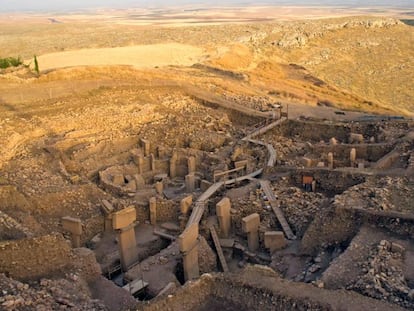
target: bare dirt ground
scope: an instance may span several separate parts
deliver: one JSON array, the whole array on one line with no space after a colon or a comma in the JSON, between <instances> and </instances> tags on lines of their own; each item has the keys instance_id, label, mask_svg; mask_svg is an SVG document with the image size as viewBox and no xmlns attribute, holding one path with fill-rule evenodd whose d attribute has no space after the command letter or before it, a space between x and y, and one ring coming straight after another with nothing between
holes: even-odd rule
<instances>
[{"instance_id":1,"label":"bare dirt ground","mask_svg":"<svg viewBox=\"0 0 414 311\"><path fill-rule=\"evenodd\" d=\"M85 66L114 65L131 65L137 68L152 68L158 66L165 66L169 65L178 66L189 66L202 61L205 56L202 49L194 46L170 43L171 44L162 44L112 48L90 49L54 53L41 55L38 60L42 65L42 70L48 70L67 67Z\"/></svg>"}]
</instances>

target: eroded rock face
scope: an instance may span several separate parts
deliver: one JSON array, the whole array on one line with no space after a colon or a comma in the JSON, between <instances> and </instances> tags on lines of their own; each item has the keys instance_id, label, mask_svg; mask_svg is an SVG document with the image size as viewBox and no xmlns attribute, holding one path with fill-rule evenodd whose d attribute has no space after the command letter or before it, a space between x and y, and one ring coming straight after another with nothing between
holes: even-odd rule
<instances>
[{"instance_id":1,"label":"eroded rock face","mask_svg":"<svg viewBox=\"0 0 414 311\"><path fill-rule=\"evenodd\" d=\"M371 19L359 20L351 20L345 21L341 23L325 23L321 29L311 29L309 32L309 24L306 31L302 25L295 27L296 32L288 34L285 34L283 38L276 42L277 46L284 48L290 48L301 47L307 45L309 41L315 38L322 37L328 32L342 29L361 28L369 29L374 28L379 28L390 27L403 24L398 20L390 18L369 18Z\"/></svg>"},{"instance_id":2,"label":"eroded rock face","mask_svg":"<svg viewBox=\"0 0 414 311\"><path fill-rule=\"evenodd\" d=\"M64 270L70 266L72 261L75 257L72 253L69 245L60 233L53 235L49 235L36 238L29 238L16 241L0 242L0 272L6 273L12 277L23 280L35 280L45 276L62 275Z\"/></svg>"},{"instance_id":3,"label":"eroded rock face","mask_svg":"<svg viewBox=\"0 0 414 311\"><path fill-rule=\"evenodd\" d=\"M216 254L211 248L204 237L200 236L200 238L198 246L198 254L199 260L198 258L200 274L212 272L217 270L217 256Z\"/></svg>"},{"instance_id":4,"label":"eroded rock face","mask_svg":"<svg viewBox=\"0 0 414 311\"><path fill-rule=\"evenodd\" d=\"M102 302L92 299L88 294L89 290L87 289L86 285L77 275L73 274L64 279L41 279L39 283L32 284L23 283L8 277L4 274L0 274L0 287L2 290L0 293L0 308L3 310L59 310L64 309L79 310L108 310Z\"/></svg>"},{"instance_id":5,"label":"eroded rock face","mask_svg":"<svg viewBox=\"0 0 414 311\"><path fill-rule=\"evenodd\" d=\"M349 286L349 288L371 297L379 299L383 299L397 304L405 308L410 309L414 309L414 300L413 291L407 283L404 273L404 263L405 249L400 243L382 240L379 244L372 248L366 261L360 263L360 268L364 273L357 281Z\"/></svg>"}]
</instances>

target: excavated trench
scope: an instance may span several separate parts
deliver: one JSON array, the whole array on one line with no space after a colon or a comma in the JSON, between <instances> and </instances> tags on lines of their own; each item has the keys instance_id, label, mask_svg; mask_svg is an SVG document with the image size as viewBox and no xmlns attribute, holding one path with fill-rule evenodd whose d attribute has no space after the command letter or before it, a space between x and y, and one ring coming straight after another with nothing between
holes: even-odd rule
<instances>
[{"instance_id":1,"label":"excavated trench","mask_svg":"<svg viewBox=\"0 0 414 311\"><path fill-rule=\"evenodd\" d=\"M290 242L289 249L269 256L262 244L258 256L246 257L246 252L235 248L227 258L234 263L269 265L286 278L300 282L309 283L319 280L333 261L344 253L357 233L362 223L375 223L376 216L359 215L353 211L335 209L332 200L354 186L365 183L370 174L356 168L348 169L350 148L355 148L359 158L363 158L366 163L375 163L393 150L395 144L386 141L386 134L378 124L359 123L351 124L337 124L292 120L288 120L271 131L272 137L294 137L296 141L307 145L307 150L318 161L326 161L325 155L331 152L335 155L334 170L327 167L309 167L285 165L279 162L274 166L267 167L260 177L271 180L277 189L280 179L287 179L287 185L300 191L310 190L304 184L304 177L312 177L316 182L316 192L322 194L325 199L310 218L309 222L298 236L302 240ZM146 154L143 162L139 159L142 155L134 150L128 154L128 147L122 147L122 156L116 161L118 165L105 167L96 180L101 188L119 198L138 207L139 213L138 217L142 222L149 221L148 198L157 195L152 183L159 181L165 188L163 192L164 200L174 203L159 207L162 221L178 222L178 214L177 203L185 192L185 177L189 172L187 160L194 155L197 159L197 167L201 169L196 182L196 193L200 194L214 182L210 175L229 169L228 165L236 159L240 160L235 154L245 154L252 170L263 165L269 158L265 143L261 146L239 141L221 149L219 154L188 148L173 149L155 146L151 144L150 151L154 156ZM324 298L313 300L305 296L287 294L283 290L277 295L268 288L262 288L252 279L245 279L217 277L207 277L195 284L185 284L182 262L178 261L171 270L174 279L184 287L176 298L168 299L154 298L159 291L144 289L134 296L141 301L153 300L150 305L143 308L147 310L257 310L331 310L335 302L326 302ZM254 117L247 117L242 113L231 111L228 118L233 121L238 120L238 125L255 127L258 119ZM141 252L140 261L153 257L159 258L170 243L165 243L160 247L152 247L151 251ZM138 275L115 272L111 278L118 286L123 286ZM169 181L158 176L171 174L168 162L178 149L176 169L177 176ZM223 187L215 196L221 196L230 190L244 187L250 184L252 180L245 180ZM404 225L403 233L409 227L410 221L403 220L397 224L387 218L378 220L385 227L397 229L400 224ZM216 200L213 196L208 204L203 218L208 222L215 214ZM366 141L349 144L349 137L354 132L361 133ZM390 126L397 131L406 130L407 126L404 122ZM208 240L211 248L210 236L204 227L200 233ZM260 297L260 306L253 302L249 296ZM140 178L134 177L137 166L141 168ZM329 140L334 137L340 144L330 145ZM246 239L245 235L238 232L237 238ZM301 151L296 162L307 153ZM119 260L111 264L112 269L118 265ZM278 255L282 266L276 266ZM144 149L146 144L138 145L138 149ZM305 292L312 292L312 288L304 288ZM136 189L128 189L133 182ZM219 270L220 266L217 262L214 270ZM233 139L242 137L239 132ZM121 163L131 161L129 166ZM141 196L137 195L140 191L145 194ZM365 301L369 306L373 301ZM263 209L259 205L258 212Z\"/></svg>"}]
</instances>

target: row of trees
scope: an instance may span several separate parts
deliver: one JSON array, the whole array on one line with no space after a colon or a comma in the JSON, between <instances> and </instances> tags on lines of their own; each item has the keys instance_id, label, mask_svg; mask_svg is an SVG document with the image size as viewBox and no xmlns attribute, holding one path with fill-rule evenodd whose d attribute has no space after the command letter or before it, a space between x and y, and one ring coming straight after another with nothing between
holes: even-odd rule
<instances>
[{"instance_id":1,"label":"row of trees","mask_svg":"<svg viewBox=\"0 0 414 311\"><path fill-rule=\"evenodd\" d=\"M0 58L0 69L5 69L11 67L17 67L22 65L28 67L30 66L30 63L28 64L27 65L23 63L23 61L20 57L20 56L16 58L14 57ZM34 57L34 71L38 74L40 73L38 61L36 55Z\"/></svg>"}]
</instances>

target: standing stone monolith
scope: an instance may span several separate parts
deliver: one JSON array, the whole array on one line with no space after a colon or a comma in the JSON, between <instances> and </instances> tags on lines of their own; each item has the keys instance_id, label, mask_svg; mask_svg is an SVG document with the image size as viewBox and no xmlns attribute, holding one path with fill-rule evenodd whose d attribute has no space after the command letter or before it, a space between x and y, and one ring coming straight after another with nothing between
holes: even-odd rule
<instances>
[{"instance_id":1,"label":"standing stone monolith","mask_svg":"<svg viewBox=\"0 0 414 311\"><path fill-rule=\"evenodd\" d=\"M180 251L183 256L183 260L184 276L185 281L196 279L199 277L198 249L198 242L199 228L197 223L194 223L187 228L186 228L182 234L178 238L178 242Z\"/></svg>"},{"instance_id":2,"label":"standing stone monolith","mask_svg":"<svg viewBox=\"0 0 414 311\"><path fill-rule=\"evenodd\" d=\"M156 161L155 157L153 153L151 153L150 156L150 163L151 171L154 171L152 172L156 171Z\"/></svg>"},{"instance_id":3,"label":"standing stone monolith","mask_svg":"<svg viewBox=\"0 0 414 311\"><path fill-rule=\"evenodd\" d=\"M121 266L124 271L128 271L129 268L138 261L138 252L136 243L135 232L136 211L135 207L131 206L117 212L113 214L113 222L112 224L118 235L118 240L120 256Z\"/></svg>"},{"instance_id":4,"label":"standing stone monolith","mask_svg":"<svg viewBox=\"0 0 414 311\"><path fill-rule=\"evenodd\" d=\"M187 175L186 174L185 179L186 191L189 192L194 192L195 190L195 183L196 177L194 173L191 173Z\"/></svg>"},{"instance_id":5,"label":"standing stone monolith","mask_svg":"<svg viewBox=\"0 0 414 311\"><path fill-rule=\"evenodd\" d=\"M188 165L188 171L189 175L191 173L195 173L196 171L196 158L194 156L190 156L187 161Z\"/></svg>"},{"instance_id":6,"label":"standing stone monolith","mask_svg":"<svg viewBox=\"0 0 414 311\"><path fill-rule=\"evenodd\" d=\"M248 246L249 250L253 252L257 250L259 246L259 238L258 231L260 223L260 217L258 213L255 213L248 216L247 216L242 219L242 228L243 232L247 233L248 241Z\"/></svg>"},{"instance_id":7,"label":"standing stone monolith","mask_svg":"<svg viewBox=\"0 0 414 311\"><path fill-rule=\"evenodd\" d=\"M104 199L103 201L102 199L102 208L104 215L104 230L105 232L109 232L112 231L112 213L114 212L114 208L112 204L108 201Z\"/></svg>"},{"instance_id":8,"label":"standing stone monolith","mask_svg":"<svg viewBox=\"0 0 414 311\"><path fill-rule=\"evenodd\" d=\"M156 225L157 219L157 202L155 197L151 197L149 200L150 219L150 221L151 225Z\"/></svg>"},{"instance_id":9,"label":"standing stone monolith","mask_svg":"<svg viewBox=\"0 0 414 311\"><path fill-rule=\"evenodd\" d=\"M190 207L192 204L193 199L191 195L184 198L180 201L180 210L183 215L188 215L190 208Z\"/></svg>"},{"instance_id":10,"label":"standing stone monolith","mask_svg":"<svg viewBox=\"0 0 414 311\"><path fill-rule=\"evenodd\" d=\"M144 156L146 156L146 157L150 155L150 142L149 140L141 139L141 144L143 148L144 152Z\"/></svg>"},{"instance_id":11,"label":"standing stone monolith","mask_svg":"<svg viewBox=\"0 0 414 311\"><path fill-rule=\"evenodd\" d=\"M220 229L220 236L223 238L227 238L229 235L231 227L231 217L230 213L231 207L231 203L229 198L225 197L216 204L216 213L218 218Z\"/></svg>"},{"instance_id":12,"label":"standing stone monolith","mask_svg":"<svg viewBox=\"0 0 414 311\"><path fill-rule=\"evenodd\" d=\"M336 138L335 137L331 137L333 138L330 138L329 143L331 145L337 145L338 143Z\"/></svg>"},{"instance_id":13,"label":"standing stone monolith","mask_svg":"<svg viewBox=\"0 0 414 311\"><path fill-rule=\"evenodd\" d=\"M137 162L138 160L138 174L143 174L145 169L144 168L145 164L145 160L143 155L141 154L139 154L138 157Z\"/></svg>"},{"instance_id":14,"label":"standing stone monolith","mask_svg":"<svg viewBox=\"0 0 414 311\"><path fill-rule=\"evenodd\" d=\"M80 239L80 238L82 234L82 223L80 219L67 216L68 217L62 217L62 225L64 229L65 230L71 233L71 238L72 244L74 248L78 248L81 246Z\"/></svg>"},{"instance_id":15,"label":"standing stone monolith","mask_svg":"<svg viewBox=\"0 0 414 311\"><path fill-rule=\"evenodd\" d=\"M164 185L162 181L159 181L155 183L155 188L158 195L163 195Z\"/></svg>"},{"instance_id":16,"label":"standing stone monolith","mask_svg":"<svg viewBox=\"0 0 414 311\"><path fill-rule=\"evenodd\" d=\"M333 169L334 165L334 156L332 152L329 152L327 156L328 165L329 169Z\"/></svg>"},{"instance_id":17,"label":"standing stone monolith","mask_svg":"<svg viewBox=\"0 0 414 311\"><path fill-rule=\"evenodd\" d=\"M176 152L177 151L173 151L172 157L170 158L169 165L170 176L171 178L175 178L177 175L177 166L178 156Z\"/></svg>"},{"instance_id":18,"label":"standing stone monolith","mask_svg":"<svg viewBox=\"0 0 414 311\"><path fill-rule=\"evenodd\" d=\"M350 151L350 165L351 167L355 167L356 163L356 149L354 148L353 147Z\"/></svg>"}]
</instances>

